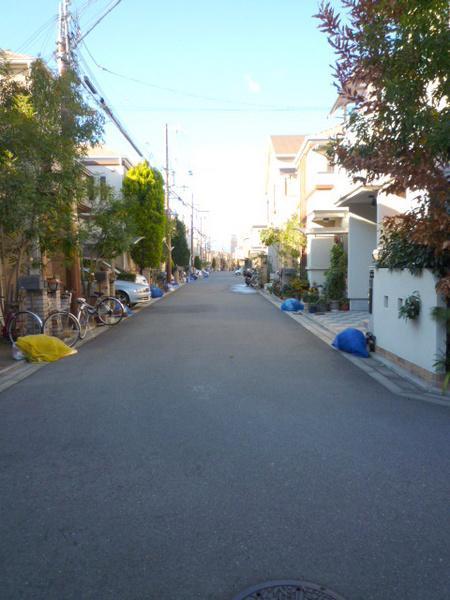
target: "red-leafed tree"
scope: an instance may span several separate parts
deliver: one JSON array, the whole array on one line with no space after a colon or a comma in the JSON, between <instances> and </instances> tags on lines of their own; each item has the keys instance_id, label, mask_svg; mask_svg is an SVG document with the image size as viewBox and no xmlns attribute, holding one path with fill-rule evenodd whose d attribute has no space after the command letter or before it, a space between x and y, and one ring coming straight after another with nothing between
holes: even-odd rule
<instances>
[{"instance_id":1,"label":"red-leafed tree","mask_svg":"<svg viewBox=\"0 0 450 600\"><path fill-rule=\"evenodd\" d=\"M450 212L448 174L450 129L449 98L450 47L448 27L449 17L449 0L341 0L342 11L338 12L329 2L322 2L316 16L320 21L320 29L328 35L329 42L336 52L334 76L339 93L350 103L351 109L347 125L349 134L333 141L330 151L336 159L355 179L368 183L383 180L387 192L400 193L407 189L417 193L419 201L418 209L388 220L384 224L385 239L391 236L415 247L425 266L432 268L441 277L437 288L450 298Z\"/></svg>"}]
</instances>

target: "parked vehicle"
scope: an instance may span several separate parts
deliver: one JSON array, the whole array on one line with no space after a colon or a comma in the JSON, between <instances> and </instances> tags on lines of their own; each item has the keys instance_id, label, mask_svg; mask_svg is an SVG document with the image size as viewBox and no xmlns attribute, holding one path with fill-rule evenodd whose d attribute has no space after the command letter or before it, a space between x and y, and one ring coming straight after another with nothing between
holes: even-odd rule
<instances>
[{"instance_id":1,"label":"parked vehicle","mask_svg":"<svg viewBox=\"0 0 450 600\"><path fill-rule=\"evenodd\" d=\"M147 279L144 275L138 274L136 274L135 281L137 283L144 285L149 285L149 283Z\"/></svg>"},{"instance_id":2,"label":"parked vehicle","mask_svg":"<svg viewBox=\"0 0 450 600\"><path fill-rule=\"evenodd\" d=\"M150 288L148 284L145 284L117 279L115 282L116 297L125 305L132 306L136 304L148 301L150 298Z\"/></svg>"},{"instance_id":3,"label":"parked vehicle","mask_svg":"<svg viewBox=\"0 0 450 600\"><path fill-rule=\"evenodd\" d=\"M70 312L72 295L69 291L64 297L66 305L65 309L52 311L43 322L43 333L50 336L58 338L70 347L74 347L80 338L81 340L81 329L80 324L76 316Z\"/></svg>"},{"instance_id":4,"label":"parked vehicle","mask_svg":"<svg viewBox=\"0 0 450 600\"><path fill-rule=\"evenodd\" d=\"M43 323L39 316L30 310L20 311L12 310L5 315L3 319L2 335L12 343L14 343L19 336L33 335L42 333Z\"/></svg>"},{"instance_id":5,"label":"parked vehicle","mask_svg":"<svg viewBox=\"0 0 450 600\"><path fill-rule=\"evenodd\" d=\"M109 326L117 325L121 321L125 314L125 310L124 306L117 298L110 296L103 296L100 294L96 294L98 297L95 305L89 304L85 298L77 298L77 303L79 307L77 318L80 328L80 338L84 339L89 328L90 320L95 318L103 324Z\"/></svg>"},{"instance_id":6,"label":"parked vehicle","mask_svg":"<svg viewBox=\"0 0 450 600\"><path fill-rule=\"evenodd\" d=\"M259 286L259 275L257 271L256 270L248 269L245 274L245 282L247 286L255 287L255 288Z\"/></svg>"}]
</instances>

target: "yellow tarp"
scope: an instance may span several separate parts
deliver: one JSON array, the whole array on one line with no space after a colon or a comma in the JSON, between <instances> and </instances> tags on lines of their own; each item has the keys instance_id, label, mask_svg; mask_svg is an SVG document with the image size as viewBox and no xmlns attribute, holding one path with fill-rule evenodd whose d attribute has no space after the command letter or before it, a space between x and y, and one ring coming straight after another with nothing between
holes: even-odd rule
<instances>
[{"instance_id":1,"label":"yellow tarp","mask_svg":"<svg viewBox=\"0 0 450 600\"><path fill-rule=\"evenodd\" d=\"M23 353L30 362L53 362L70 355L76 354L78 351L68 346L58 338L42 334L19 337L16 342L16 345Z\"/></svg>"}]
</instances>

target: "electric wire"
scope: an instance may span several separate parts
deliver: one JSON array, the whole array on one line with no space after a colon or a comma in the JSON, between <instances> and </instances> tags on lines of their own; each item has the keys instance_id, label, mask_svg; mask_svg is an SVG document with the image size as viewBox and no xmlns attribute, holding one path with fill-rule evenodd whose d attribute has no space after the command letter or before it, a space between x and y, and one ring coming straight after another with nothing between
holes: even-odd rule
<instances>
[{"instance_id":1,"label":"electric wire","mask_svg":"<svg viewBox=\"0 0 450 600\"><path fill-rule=\"evenodd\" d=\"M58 15L54 15L46 21L37 29L17 48L17 53L22 51L38 40L41 35L45 34L46 30L47 30L54 26L58 18Z\"/></svg>"},{"instance_id":2,"label":"electric wire","mask_svg":"<svg viewBox=\"0 0 450 600\"><path fill-rule=\"evenodd\" d=\"M262 109L284 112L292 112L305 110L303 107L290 106L282 107L274 105L268 105L243 101L202 95L189 92L170 87L161 86L153 83L116 72L100 64L94 57L85 43L84 42L84 47L97 68L111 75L151 88L196 99L233 104L247 106Z\"/></svg>"}]
</instances>

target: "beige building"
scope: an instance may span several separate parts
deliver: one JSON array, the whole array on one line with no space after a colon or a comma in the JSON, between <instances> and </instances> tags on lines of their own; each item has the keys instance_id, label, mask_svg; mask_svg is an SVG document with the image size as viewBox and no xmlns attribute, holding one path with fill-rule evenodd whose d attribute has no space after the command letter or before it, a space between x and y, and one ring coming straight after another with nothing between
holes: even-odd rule
<instances>
[{"instance_id":1,"label":"beige building","mask_svg":"<svg viewBox=\"0 0 450 600\"><path fill-rule=\"evenodd\" d=\"M305 139L305 135L272 135L269 140L265 172L265 196L267 215L267 223L269 227L282 228L291 216L298 211L299 198L297 184L297 173L295 162L297 154ZM272 271L277 271L282 266L276 245L268 248L268 260Z\"/></svg>"}]
</instances>

